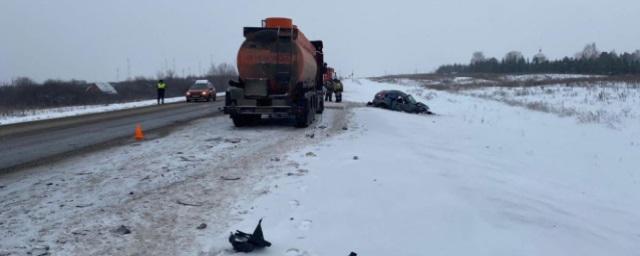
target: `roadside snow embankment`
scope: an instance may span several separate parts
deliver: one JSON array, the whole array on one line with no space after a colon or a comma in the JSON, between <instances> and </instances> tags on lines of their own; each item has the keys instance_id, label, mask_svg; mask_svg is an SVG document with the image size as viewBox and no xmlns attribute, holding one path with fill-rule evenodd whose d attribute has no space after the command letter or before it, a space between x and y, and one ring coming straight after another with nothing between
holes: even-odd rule
<instances>
[{"instance_id":1,"label":"roadside snow embankment","mask_svg":"<svg viewBox=\"0 0 640 256\"><path fill-rule=\"evenodd\" d=\"M440 114L436 116L413 115L373 108L354 108L348 132L325 142L290 154L288 158L297 161L305 172L275 180L270 193L245 206L250 212L235 228L251 231L258 219L264 217L263 229L267 239L274 244L260 255L347 255L351 250L363 255L633 255L640 250L640 174L636 172L640 163L640 138L637 134L621 133L601 126L587 126L545 113L532 111L478 98L426 90L416 87L377 83L365 80L345 81L345 101L369 101L381 89L403 89L416 95L428 95L432 100L424 101ZM206 239L214 242L209 255L231 255L224 236Z\"/></svg>"},{"instance_id":2,"label":"roadside snow embankment","mask_svg":"<svg viewBox=\"0 0 640 256\"><path fill-rule=\"evenodd\" d=\"M97 113L107 112L140 107L156 105L158 101L154 100L147 100L123 103L106 104L98 105L75 106L54 108L26 110L4 115L0 115L0 125L19 123L67 117L74 116ZM173 103L185 101L185 97L179 97L166 98L164 103ZM218 93L217 96L224 96L224 93Z\"/></svg>"}]
</instances>

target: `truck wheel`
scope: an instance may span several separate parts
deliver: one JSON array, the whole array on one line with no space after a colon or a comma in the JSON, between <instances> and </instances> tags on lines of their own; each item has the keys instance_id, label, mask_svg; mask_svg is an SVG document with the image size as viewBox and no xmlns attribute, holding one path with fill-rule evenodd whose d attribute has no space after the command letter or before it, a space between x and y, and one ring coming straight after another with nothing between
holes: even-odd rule
<instances>
[{"instance_id":1,"label":"truck wheel","mask_svg":"<svg viewBox=\"0 0 640 256\"><path fill-rule=\"evenodd\" d=\"M231 117L235 126L238 127L243 127L248 125L247 120L244 116L240 115L232 115Z\"/></svg>"},{"instance_id":2,"label":"truck wheel","mask_svg":"<svg viewBox=\"0 0 640 256\"><path fill-rule=\"evenodd\" d=\"M261 117L260 115L241 115L237 114L232 116L231 117L233 121L233 122L236 127L242 127L256 125L260 121Z\"/></svg>"},{"instance_id":3,"label":"truck wheel","mask_svg":"<svg viewBox=\"0 0 640 256\"><path fill-rule=\"evenodd\" d=\"M245 117L247 121L247 124L252 126L256 125L260 122L261 118L261 115L246 115Z\"/></svg>"},{"instance_id":4,"label":"truck wheel","mask_svg":"<svg viewBox=\"0 0 640 256\"><path fill-rule=\"evenodd\" d=\"M225 106L231 106L233 102L228 94L230 93L226 93L225 98Z\"/></svg>"},{"instance_id":5,"label":"truck wheel","mask_svg":"<svg viewBox=\"0 0 640 256\"><path fill-rule=\"evenodd\" d=\"M324 98L321 97L318 104L318 108L316 109L315 113L320 114L322 114L324 110Z\"/></svg>"},{"instance_id":6,"label":"truck wheel","mask_svg":"<svg viewBox=\"0 0 640 256\"><path fill-rule=\"evenodd\" d=\"M315 104L311 103L313 104L310 104L309 119L309 125L313 124L315 122L316 108Z\"/></svg>"},{"instance_id":7,"label":"truck wheel","mask_svg":"<svg viewBox=\"0 0 640 256\"><path fill-rule=\"evenodd\" d=\"M310 111L306 112L308 113L307 124L307 126L312 124L315 120L315 111L316 111L314 106L312 102L310 101L309 100L308 109Z\"/></svg>"},{"instance_id":8,"label":"truck wheel","mask_svg":"<svg viewBox=\"0 0 640 256\"><path fill-rule=\"evenodd\" d=\"M310 111L309 106L309 102L307 101L305 101L305 103L303 111L297 115L296 116L296 127L300 128L304 128L308 127L309 123L309 113Z\"/></svg>"}]
</instances>

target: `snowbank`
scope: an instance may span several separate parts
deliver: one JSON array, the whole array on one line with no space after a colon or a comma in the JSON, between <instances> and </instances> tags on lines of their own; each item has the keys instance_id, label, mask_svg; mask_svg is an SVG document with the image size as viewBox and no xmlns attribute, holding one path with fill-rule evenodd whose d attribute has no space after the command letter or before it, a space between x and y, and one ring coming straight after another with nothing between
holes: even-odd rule
<instances>
[{"instance_id":1,"label":"snowbank","mask_svg":"<svg viewBox=\"0 0 640 256\"><path fill-rule=\"evenodd\" d=\"M99 105L74 106L68 107L51 108L22 111L18 113L11 113L7 115L0 115L0 125L28 122L74 116L88 114L114 111L119 110L149 106L157 104L157 100L147 100L131 102ZM185 100L185 96L178 97L166 98L164 103L170 103L181 102ZM224 96L224 93L218 93L217 96Z\"/></svg>"}]
</instances>

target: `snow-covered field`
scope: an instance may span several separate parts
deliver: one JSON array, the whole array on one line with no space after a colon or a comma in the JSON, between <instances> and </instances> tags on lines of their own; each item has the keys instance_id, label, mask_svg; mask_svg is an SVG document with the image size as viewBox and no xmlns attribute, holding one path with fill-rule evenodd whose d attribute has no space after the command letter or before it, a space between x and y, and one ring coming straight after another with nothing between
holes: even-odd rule
<instances>
[{"instance_id":1,"label":"snow-covered field","mask_svg":"<svg viewBox=\"0 0 640 256\"><path fill-rule=\"evenodd\" d=\"M438 78L427 78L415 80L413 79L395 79L389 83L404 85L408 85L412 86L418 84L429 86L455 85L481 85L496 84L499 82L485 79L470 77L440 77Z\"/></svg>"},{"instance_id":2,"label":"snow-covered field","mask_svg":"<svg viewBox=\"0 0 640 256\"><path fill-rule=\"evenodd\" d=\"M435 75L421 78L413 78L409 79L405 78L401 78L385 79L391 83L405 85L413 85L417 83L428 87L467 86L490 86L522 84L524 82L560 83L564 81L568 81L577 79L600 78L604 76L596 75L570 74L523 74L521 75L505 75L485 78L464 76L451 76L443 75L439 76Z\"/></svg>"},{"instance_id":3,"label":"snow-covered field","mask_svg":"<svg viewBox=\"0 0 640 256\"><path fill-rule=\"evenodd\" d=\"M506 81L538 81L559 80L573 79L586 78L594 78L602 76L594 75L572 74L525 74L521 75L508 75L502 76L502 79Z\"/></svg>"},{"instance_id":4,"label":"snow-covered field","mask_svg":"<svg viewBox=\"0 0 640 256\"><path fill-rule=\"evenodd\" d=\"M10 124L27 122L41 120L52 119L73 116L113 111L148 106L157 104L157 100L145 100L141 101L96 105L77 106L53 108L37 109L14 112L0 115L0 125L5 125ZM181 102L185 100L184 96L178 97L166 98L165 103ZM218 93L217 96L224 96L224 93Z\"/></svg>"},{"instance_id":5,"label":"snow-covered field","mask_svg":"<svg viewBox=\"0 0 640 256\"><path fill-rule=\"evenodd\" d=\"M616 83L598 82L593 84L569 86L564 84L556 84L532 87L489 87L480 89L462 90L462 94L500 101L513 105L522 106L534 110L552 113L562 116L568 116L576 118L579 122L604 124L610 127L619 128L626 126L636 127L640 121L640 84Z\"/></svg>"},{"instance_id":6,"label":"snow-covered field","mask_svg":"<svg viewBox=\"0 0 640 256\"><path fill-rule=\"evenodd\" d=\"M463 85L477 84L486 83L491 83L495 81L471 77L456 77L448 81L445 81L445 83Z\"/></svg>"},{"instance_id":7,"label":"snow-covered field","mask_svg":"<svg viewBox=\"0 0 640 256\"><path fill-rule=\"evenodd\" d=\"M577 122L573 119L478 97L430 90L414 85L385 84L362 80L345 81L344 99L356 103L331 104L323 119L314 127L302 130L280 125L235 129L227 118L206 118L165 136L0 177L0 230L0 254L49 251L54 255L234 255L227 240L229 232L236 230L252 231L259 219L264 217L263 228L266 237L274 246L254 253L258 255L348 255L350 251L366 255L637 255L640 250L640 157L640 125L632 121L616 130L599 124ZM436 116L415 115L363 107L381 89L400 89L409 92L430 106ZM131 235L114 232L120 224L131 228ZM204 230L195 229L202 223L209 225Z\"/></svg>"}]
</instances>

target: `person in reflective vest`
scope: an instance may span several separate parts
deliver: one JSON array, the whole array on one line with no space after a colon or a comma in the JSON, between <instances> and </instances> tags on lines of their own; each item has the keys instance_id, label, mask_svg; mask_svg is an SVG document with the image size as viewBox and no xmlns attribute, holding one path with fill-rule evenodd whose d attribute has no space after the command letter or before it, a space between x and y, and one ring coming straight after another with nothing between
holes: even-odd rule
<instances>
[{"instance_id":1,"label":"person in reflective vest","mask_svg":"<svg viewBox=\"0 0 640 256\"><path fill-rule=\"evenodd\" d=\"M341 92L339 93L343 92L343 85L340 80L336 79L334 79L334 91L337 92Z\"/></svg>"},{"instance_id":2,"label":"person in reflective vest","mask_svg":"<svg viewBox=\"0 0 640 256\"><path fill-rule=\"evenodd\" d=\"M158 104L164 104L165 93L166 85L166 84L162 79L158 81L157 88L157 100Z\"/></svg>"},{"instance_id":3,"label":"person in reflective vest","mask_svg":"<svg viewBox=\"0 0 640 256\"><path fill-rule=\"evenodd\" d=\"M332 101L332 97L334 89L334 85L332 80L327 80L324 85L326 90L325 91L325 101L329 101L330 102Z\"/></svg>"},{"instance_id":4,"label":"person in reflective vest","mask_svg":"<svg viewBox=\"0 0 640 256\"><path fill-rule=\"evenodd\" d=\"M342 99L343 85L340 80L336 78L336 79L333 80L334 90L335 95L336 99L336 102L342 102Z\"/></svg>"}]
</instances>

